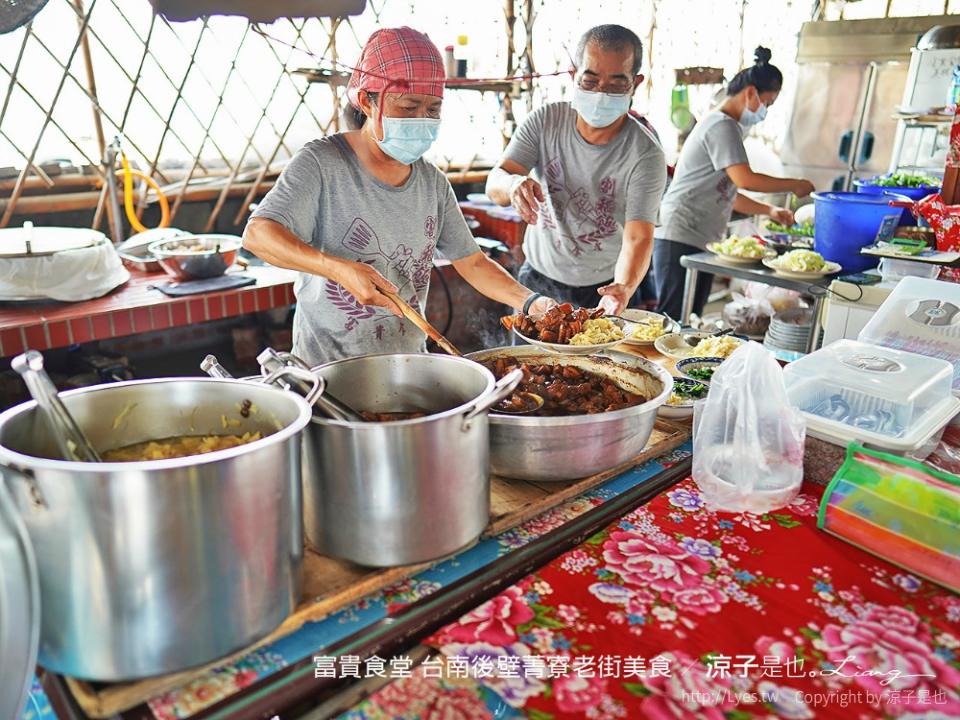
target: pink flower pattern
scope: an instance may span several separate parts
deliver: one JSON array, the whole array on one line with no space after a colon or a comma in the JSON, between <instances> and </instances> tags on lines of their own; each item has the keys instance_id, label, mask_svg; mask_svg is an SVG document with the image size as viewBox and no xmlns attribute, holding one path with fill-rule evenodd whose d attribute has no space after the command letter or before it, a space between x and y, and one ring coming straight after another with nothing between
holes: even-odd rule
<instances>
[{"instance_id":1,"label":"pink flower pattern","mask_svg":"<svg viewBox=\"0 0 960 720\"><path fill-rule=\"evenodd\" d=\"M535 615L523 599L523 592L518 587L512 587L500 595L483 604L463 617L458 623L450 628L447 633L450 639L462 643L483 642L498 646L505 646L514 643L517 639L516 627L532 620Z\"/></svg>"}]
</instances>

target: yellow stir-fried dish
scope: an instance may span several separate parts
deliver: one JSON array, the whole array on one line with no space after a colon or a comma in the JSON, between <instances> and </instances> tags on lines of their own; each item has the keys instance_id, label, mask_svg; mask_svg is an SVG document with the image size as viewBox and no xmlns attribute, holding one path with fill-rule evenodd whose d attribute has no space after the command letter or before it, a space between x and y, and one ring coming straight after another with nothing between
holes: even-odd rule
<instances>
[{"instance_id":1,"label":"yellow stir-fried dish","mask_svg":"<svg viewBox=\"0 0 960 720\"><path fill-rule=\"evenodd\" d=\"M720 336L716 337L708 337L701 340L691 351L690 356L703 357L715 357L726 358L739 347L742 343L740 339L728 336Z\"/></svg>"},{"instance_id":2,"label":"yellow stir-fried dish","mask_svg":"<svg viewBox=\"0 0 960 720\"><path fill-rule=\"evenodd\" d=\"M181 436L138 443L108 451L103 454L103 460L109 462L131 462L178 458L198 455L234 447L258 440L262 437L260 432L248 433L240 435Z\"/></svg>"},{"instance_id":3,"label":"yellow stir-fried dish","mask_svg":"<svg viewBox=\"0 0 960 720\"><path fill-rule=\"evenodd\" d=\"M646 319L648 320L638 321L636 327L632 330L631 335L632 339L647 341L652 341L665 334L666 332L662 319Z\"/></svg>"},{"instance_id":4,"label":"yellow stir-fried dish","mask_svg":"<svg viewBox=\"0 0 960 720\"><path fill-rule=\"evenodd\" d=\"M584 323L582 331L572 336L570 340L570 345L586 345L601 344L624 339L623 331L617 325L607 318L596 318L587 320Z\"/></svg>"}]
</instances>

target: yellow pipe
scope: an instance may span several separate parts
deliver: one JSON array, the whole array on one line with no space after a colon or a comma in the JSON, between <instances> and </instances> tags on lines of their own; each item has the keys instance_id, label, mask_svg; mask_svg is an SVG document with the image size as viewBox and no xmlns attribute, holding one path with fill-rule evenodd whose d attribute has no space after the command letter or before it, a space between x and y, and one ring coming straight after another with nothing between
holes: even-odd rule
<instances>
[{"instance_id":1,"label":"yellow pipe","mask_svg":"<svg viewBox=\"0 0 960 720\"><path fill-rule=\"evenodd\" d=\"M137 232L143 232L148 229L140 221L135 212L133 204L133 176L138 177L145 181L157 194L161 210L161 218L159 228L169 227L170 214L168 201L155 181L141 172L131 169L125 153L121 153L122 172L124 176L124 204L127 217L133 229Z\"/></svg>"}]
</instances>

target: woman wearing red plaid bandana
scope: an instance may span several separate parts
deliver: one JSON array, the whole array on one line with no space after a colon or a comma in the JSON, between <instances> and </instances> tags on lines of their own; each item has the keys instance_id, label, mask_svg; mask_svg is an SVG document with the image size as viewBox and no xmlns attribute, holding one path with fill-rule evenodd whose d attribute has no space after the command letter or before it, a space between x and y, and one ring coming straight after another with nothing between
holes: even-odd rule
<instances>
[{"instance_id":1,"label":"woman wearing red plaid bandana","mask_svg":"<svg viewBox=\"0 0 960 720\"><path fill-rule=\"evenodd\" d=\"M300 271L295 287L298 304L294 322L294 352L311 364L376 352L424 352L424 338L379 290L396 292L423 312L435 253L441 253L475 289L497 301L530 313L544 312L554 301L533 294L482 253L468 229L446 176L421 157L437 137L446 71L440 53L426 36L408 27L375 31L366 44L348 85L350 131L311 141L294 156L250 219L244 234L244 246L271 264Z\"/></svg>"}]
</instances>

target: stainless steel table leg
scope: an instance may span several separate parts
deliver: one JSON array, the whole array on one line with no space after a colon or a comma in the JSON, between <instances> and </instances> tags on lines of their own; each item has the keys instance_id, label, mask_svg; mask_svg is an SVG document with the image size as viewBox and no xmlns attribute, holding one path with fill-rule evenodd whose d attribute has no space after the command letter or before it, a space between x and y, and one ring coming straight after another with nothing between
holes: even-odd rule
<instances>
[{"instance_id":1,"label":"stainless steel table leg","mask_svg":"<svg viewBox=\"0 0 960 720\"><path fill-rule=\"evenodd\" d=\"M815 295L812 311L812 319L809 338L808 338L806 352L809 353L816 351L818 345L821 326L821 315L824 295Z\"/></svg>"},{"instance_id":2,"label":"stainless steel table leg","mask_svg":"<svg viewBox=\"0 0 960 720\"><path fill-rule=\"evenodd\" d=\"M699 270L692 268L687 268L685 277L683 301L681 311L681 315L678 319L681 324L686 325L689 323L689 317L692 312L695 296L697 282L699 274Z\"/></svg>"}]
</instances>

